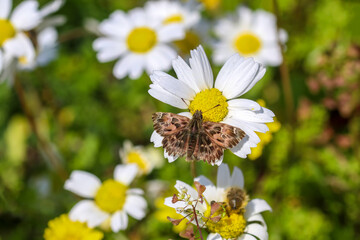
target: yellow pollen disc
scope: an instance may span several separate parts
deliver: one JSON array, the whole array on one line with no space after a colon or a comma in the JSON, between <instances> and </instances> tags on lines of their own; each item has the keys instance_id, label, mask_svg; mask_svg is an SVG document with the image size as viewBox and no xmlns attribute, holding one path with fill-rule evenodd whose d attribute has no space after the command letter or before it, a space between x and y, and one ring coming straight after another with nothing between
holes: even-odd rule
<instances>
[{"instance_id":1,"label":"yellow pollen disc","mask_svg":"<svg viewBox=\"0 0 360 240\"><path fill-rule=\"evenodd\" d=\"M6 19L0 19L0 46L2 46L5 41L9 39L14 37L16 33L15 29L11 23L11 22Z\"/></svg>"},{"instance_id":2,"label":"yellow pollen disc","mask_svg":"<svg viewBox=\"0 0 360 240\"><path fill-rule=\"evenodd\" d=\"M190 102L189 110L193 115L197 109L198 110L202 111L204 121L219 122L225 118L228 113L228 104L226 101L226 99L218 89L213 88L211 89L207 89L197 93L193 101Z\"/></svg>"},{"instance_id":3,"label":"yellow pollen disc","mask_svg":"<svg viewBox=\"0 0 360 240\"><path fill-rule=\"evenodd\" d=\"M121 183L111 179L109 179L104 182L101 186L97 192L95 197L95 201L98 207L107 212L112 213L122 209L125 202L126 196L127 186Z\"/></svg>"},{"instance_id":4,"label":"yellow pollen disc","mask_svg":"<svg viewBox=\"0 0 360 240\"><path fill-rule=\"evenodd\" d=\"M130 33L127 38L127 44L130 51L137 53L143 53L147 52L153 48L156 44L157 40L157 36L155 31L147 27L139 27L134 29L133 29Z\"/></svg>"},{"instance_id":5,"label":"yellow pollen disc","mask_svg":"<svg viewBox=\"0 0 360 240\"><path fill-rule=\"evenodd\" d=\"M148 170L148 164L146 160L141 156L141 154L135 151L130 151L127 155L127 163L132 163L137 164L139 168L140 168L142 172L147 172Z\"/></svg>"},{"instance_id":6,"label":"yellow pollen disc","mask_svg":"<svg viewBox=\"0 0 360 240\"><path fill-rule=\"evenodd\" d=\"M230 215L229 217L226 213L225 215L221 217L220 221L216 222L209 220L209 217L211 209L209 206L205 213L204 213L206 225L210 232L220 234L223 239L234 239L242 235L244 232L246 225L246 221L243 215L244 214L231 213L230 211ZM212 217L216 216L216 214L215 213Z\"/></svg>"},{"instance_id":7,"label":"yellow pollen disc","mask_svg":"<svg viewBox=\"0 0 360 240\"><path fill-rule=\"evenodd\" d=\"M49 221L48 226L45 230L44 235L44 240L99 240L103 239L103 233L99 231L90 228L84 223L78 221L74 221L70 220L67 214L64 214L54 219Z\"/></svg>"},{"instance_id":8,"label":"yellow pollen disc","mask_svg":"<svg viewBox=\"0 0 360 240\"><path fill-rule=\"evenodd\" d=\"M182 20L184 20L182 15L180 14L175 14L167 18L163 21L163 24L166 24L164 25L174 23L180 23L184 21Z\"/></svg>"},{"instance_id":9,"label":"yellow pollen disc","mask_svg":"<svg viewBox=\"0 0 360 240\"><path fill-rule=\"evenodd\" d=\"M245 55L250 55L254 54L260 50L261 46L261 42L259 38L255 35L251 33L242 33L235 39L234 44L235 48L237 49L240 54Z\"/></svg>"}]
</instances>

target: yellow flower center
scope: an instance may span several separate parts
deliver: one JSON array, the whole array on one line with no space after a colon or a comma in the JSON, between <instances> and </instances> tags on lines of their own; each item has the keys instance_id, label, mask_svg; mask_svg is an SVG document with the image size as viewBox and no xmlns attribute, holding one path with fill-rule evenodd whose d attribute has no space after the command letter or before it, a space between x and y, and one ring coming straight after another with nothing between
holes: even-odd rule
<instances>
[{"instance_id":1,"label":"yellow flower center","mask_svg":"<svg viewBox=\"0 0 360 240\"><path fill-rule=\"evenodd\" d=\"M11 23L11 22L6 19L0 19L0 46L2 46L5 41L9 39L14 37L16 33L15 29Z\"/></svg>"},{"instance_id":2,"label":"yellow flower center","mask_svg":"<svg viewBox=\"0 0 360 240\"><path fill-rule=\"evenodd\" d=\"M245 55L250 55L254 54L260 50L261 46L261 42L259 38L255 35L252 33L242 33L235 39L234 44L235 48L237 49L240 54Z\"/></svg>"},{"instance_id":3,"label":"yellow flower center","mask_svg":"<svg viewBox=\"0 0 360 240\"><path fill-rule=\"evenodd\" d=\"M218 8L221 1L222 0L200 0L205 6L206 9L210 10L214 10Z\"/></svg>"},{"instance_id":4,"label":"yellow flower center","mask_svg":"<svg viewBox=\"0 0 360 240\"><path fill-rule=\"evenodd\" d=\"M90 228L84 223L77 221L71 221L66 213L59 217L49 221L48 226L45 230L44 235L44 240L99 240L103 239L103 233L99 231Z\"/></svg>"},{"instance_id":5,"label":"yellow flower center","mask_svg":"<svg viewBox=\"0 0 360 240\"><path fill-rule=\"evenodd\" d=\"M155 31L147 27L139 27L134 29L130 32L130 33L127 38L127 44L130 51L137 53L143 53L147 52L153 48L156 45L157 41L157 36Z\"/></svg>"},{"instance_id":6,"label":"yellow flower center","mask_svg":"<svg viewBox=\"0 0 360 240\"><path fill-rule=\"evenodd\" d=\"M229 212L230 215L226 214L224 214L218 222L215 222L209 219L210 215L211 207L208 207L204 214L205 218L206 225L210 232L220 234L222 238L227 239L234 239L238 237L245 232L244 231L244 230L246 226L246 221L243 215L244 214L233 213L235 212ZM211 216L212 217L216 216L216 213ZM220 211L223 212L222 208Z\"/></svg>"},{"instance_id":7,"label":"yellow flower center","mask_svg":"<svg viewBox=\"0 0 360 240\"><path fill-rule=\"evenodd\" d=\"M195 32L191 31L186 31L185 38L181 40L174 41L174 43L176 46L180 51L180 53L184 55L189 54L189 52L197 47L200 43L200 39L198 35Z\"/></svg>"},{"instance_id":8,"label":"yellow flower center","mask_svg":"<svg viewBox=\"0 0 360 240\"><path fill-rule=\"evenodd\" d=\"M204 121L219 122L223 120L226 116L228 112L228 104L226 101L226 99L218 89L213 88L211 89L207 89L197 93L194 99L190 104L189 109L192 114L194 114L196 110L202 111Z\"/></svg>"},{"instance_id":9,"label":"yellow flower center","mask_svg":"<svg viewBox=\"0 0 360 240\"><path fill-rule=\"evenodd\" d=\"M149 167L147 162L141 155L141 154L135 151L130 151L127 155L127 163L132 163L137 164L137 165L141 171L145 173L147 172Z\"/></svg>"},{"instance_id":10,"label":"yellow flower center","mask_svg":"<svg viewBox=\"0 0 360 240\"><path fill-rule=\"evenodd\" d=\"M175 14L167 18L163 21L163 24L166 24L164 25L174 23L180 23L184 21L182 20L184 20L182 15L180 14Z\"/></svg>"},{"instance_id":11,"label":"yellow flower center","mask_svg":"<svg viewBox=\"0 0 360 240\"><path fill-rule=\"evenodd\" d=\"M104 182L101 186L97 192L95 197L95 201L98 206L98 207L107 212L112 213L122 209L125 202L126 196L127 186L117 181L110 179Z\"/></svg>"}]
</instances>

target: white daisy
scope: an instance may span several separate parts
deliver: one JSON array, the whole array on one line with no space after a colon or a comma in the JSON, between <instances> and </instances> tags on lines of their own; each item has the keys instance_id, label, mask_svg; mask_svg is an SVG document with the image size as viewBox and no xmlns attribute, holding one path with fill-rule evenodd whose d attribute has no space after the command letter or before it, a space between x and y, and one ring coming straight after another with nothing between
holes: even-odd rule
<instances>
[{"instance_id":1,"label":"white daisy","mask_svg":"<svg viewBox=\"0 0 360 240\"><path fill-rule=\"evenodd\" d=\"M153 15L154 18L160 18L164 25L171 24L177 24L182 25L185 29L189 29L199 22L200 16L199 8L193 6L187 5L178 1L161 0L159 1L150 1L145 4L145 8L149 14Z\"/></svg>"},{"instance_id":2,"label":"white daisy","mask_svg":"<svg viewBox=\"0 0 360 240\"><path fill-rule=\"evenodd\" d=\"M119 59L112 70L115 77L121 79L127 75L133 79L139 78L144 70L150 74L154 69L163 70L168 70L171 66L171 60L176 57L176 51L171 48L167 43L184 38L184 32L182 26L175 24L167 25L163 25L160 18L154 17L146 9L136 8L126 13L119 10L111 14L109 19L104 20L99 26L99 31L104 35L93 42L93 49L98 52L97 57L100 62L106 62Z\"/></svg>"},{"instance_id":3,"label":"white daisy","mask_svg":"<svg viewBox=\"0 0 360 240\"><path fill-rule=\"evenodd\" d=\"M28 36L38 25L42 23L43 19L50 14L58 10L64 2L63 0L56 0L43 7L42 9L38 9L38 2L33 0L23 1L11 12L12 6L12 0L0 0L0 76L0 80L8 79L11 81L13 73L16 68L18 62L25 65L29 64L30 66L35 61L36 53L34 45Z\"/></svg>"},{"instance_id":4,"label":"white daisy","mask_svg":"<svg viewBox=\"0 0 360 240\"><path fill-rule=\"evenodd\" d=\"M129 185L136 175L138 170L136 164L131 164L129 165L117 165L114 171L114 179L108 179L102 183L96 176L90 173L82 171L73 171L70 177L65 183L64 188L84 198L90 198L87 200L82 200L75 205L71 210L69 214L70 219L87 223L89 227L95 227L110 221L110 226L113 232L126 229L128 225L128 215L129 215L138 220L144 218L147 205L146 200L141 196L144 192L140 189L130 189Z\"/></svg>"},{"instance_id":5,"label":"white daisy","mask_svg":"<svg viewBox=\"0 0 360 240\"><path fill-rule=\"evenodd\" d=\"M264 211L272 211L271 207L263 199L253 199L247 203L243 211L237 212L232 209L217 222L210 221L205 221L205 225L211 233L208 236L208 240L234 239L241 240L252 240L256 239L261 240L267 240L268 238L267 227L265 221L260 213ZM213 201L228 204L229 200L227 194L230 188L244 189L244 178L241 170L235 167L231 176L228 164L223 164L219 166L217 176L217 187L208 178L201 176L194 180L207 187L203 194L203 195L208 205L207 212L204 213L205 216L209 216L210 206Z\"/></svg>"},{"instance_id":6,"label":"white daisy","mask_svg":"<svg viewBox=\"0 0 360 240\"><path fill-rule=\"evenodd\" d=\"M143 146L137 145L139 146L133 146L133 145L129 140L125 140L124 143L123 147L119 151L120 158L121 158L124 164L135 164L137 165L139 170L138 173L141 174L148 174L154 169L152 168L160 167L163 163L163 156L155 149L151 147L152 148L147 148Z\"/></svg>"},{"instance_id":7,"label":"white daisy","mask_svg":"<svg viewBox=\"0 0 360 240\"><path fill-rule=\"evenodd\" d=\"M274 66L279 66L282 62L282 56L281 49L278 43L278 36L282 43L285 43L287 39L287 33L282 29L279 34L277 32L276 17L270 13L262 10L258 10L253 12L249 9L245 7L238 8L236 19L230 18L219 20L215 27L215 33L219 39L219 42L214 45L213 59L215 63L220 64L224 63L233 53L238 53L242 56L255 58L255 60L265 65Z\"/></svg>"},{"instance_id":8,"label":"white daisy","mask_svg":"<svg viewBox=\"0 0 360 240\"><path fill-rule=\"evenodd\" d=\"M179 40L173 42L176 47L181 55L187 55L190 51L198 46L203 38L207 35L208 28L208 24L204 21L200 22L201 18L200 9L201 11L201 6L193 1L182 2L178 1L161 0L159 1L150 1L145 4L145 7L149 13L154 15L154 17L159 17L164 25L175 24L181 25L185 30L185 36L183 39Z\"/></svg>"},{"instance_id":9,"label":"white daisy","mask_svg":"<svg viewBox=\"0 0 360 240\"><path fill-rule=\"evenodd\" d=\"M212 69L203 48L200 46L195 50L191 51L190 66L187 65L183 59L179 57L173 61L173 67L177 75L177 79L163 72L156 71L150 76L152 83L150 86L149 94L160 101L181 109L189 109L190 112L179 113L191 118L197 109L203 112L204 121L221 122L240 128L247 134L231 151L238 156L244 158L251 153L250 147L255 147L260 140L255 131L265 133L268 129L265 123L273 121L274 114L269 110L260 106L257 102L246 99L239 99L238 97L246 93L262 78L265 73L265 68L251 58L247 58L241 57L237 54L233 55L224 65L220 71L214 84ZM155 147L162 146L162 137L154 131L151 137L151 141L154 142ZM164 155L172 163L178 156L169 156L165 150ZM216 165L221 165L222 158L215 162Z\"/></svg>"}]
</instances>

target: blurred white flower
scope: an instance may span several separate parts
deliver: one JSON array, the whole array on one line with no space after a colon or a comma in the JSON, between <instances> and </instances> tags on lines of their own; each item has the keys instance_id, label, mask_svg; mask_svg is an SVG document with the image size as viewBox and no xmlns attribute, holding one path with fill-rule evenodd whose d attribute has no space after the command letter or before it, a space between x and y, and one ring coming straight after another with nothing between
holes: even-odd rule
<instances>
[{"instance_id":1,"label":"blurred white flower","mask_svg":"<svg viewBox=\"0 0 360 240\"><path fill-rule=\"evenodd\" d=\"M154 17L154 14L150 14L147 9L135 8L126 13L119 10L111 14L109 18L101 22L99 26L99 31L104 35L93 42L93 49L98 52L97 57L100 62L106 62L119 59L113 69L113 73L116 78L121 79L128 75L132 79L136 79L140 77L144 70L149 74L154 70L168 70L171 66L171 60L176 57L176 51L167 44L172 41L184 38L184 31L182 27L176 24L164 25L159 17Z\"/></svg>"},{"instance_id":2,"label":"blurred white flower","mask_svg":"<svg viewBox=\"0 0 360 240\"><path fill-rule=\"evenodd\" d=\"M54 0L39 10L38 2L33 0L23 1L12 11L12 0L0 0L0 77L0 81L7 79L11 82L15 70L18 65L23 66L31 66L35 64L37 54L36 41L34 38L37 38L35 30L44 20L48 15L58 10L64 2L63 0Z\"/></svg>"},{"instance_id":3,"label":"blurred white flower","mask_svg":"<svg viewBox=\"0 0 360 240\"><path fill-rule=\"evenodd\" d=\"M133 164L128 165L117 165L114 171L114 179L108 179L102 183L95 175L84 171L73 171L70 177L65 183L64 188L82 197L89 198L88 200L81 200L71 209L69 216L71 220L76 221L86 222L90 228L109 223L113 232L126 229L128 225L128 215L129 215L138 220L144 218L147 204L143 196L143 190L139 189L130 189L129 185L136 175L138 170L137 165Z\"/></svg>"},{"instance_id":4,"label":"blurred white flower","mask_svg":"<svg viewBox=\"0 0 360 240\"><path fill-rule=\"evenodd\" d=\"M285 43L287 39L287 33L283 30L277 31L276 18L273 14L262 10L252 11L244 6L238 9L236 18L229 17L219 20L215 27L215 33L220 41L214 44L213 61L217 64L223 64L233 53L238 53L242 56L249 57L254 57L256 61L269 66L279 66L282 62L282 56L281 49L278 43L278 38L281 43Z\"/></svg>"},{"instance_id":5,"label":"blurred white flower","mask_svg":"<svg viewBox=\"0 0 360 240\"><path fill-rule=\"evenodd\" d=\"M247 58L241 57L237 54L233 55L223 66L214 82L212 70L209 62L203 49L200 45L196 50L191 51L190 66L187 65L183 59L179 57L173 61L173 67L177 75L177 79L163 72L156 71L150 76L152 83L150 86L149 94L160 101L181 109L189 109L190 112L179 113L192 119L192 115L197 109L203 112L204 121L219 122L225 123L242 129L246 134L239 144L230 150L239 157L246 158L246 155L251 153L251 147L255 147L260 140L255 131L264 133L269 130L265 123L272 122L274 115L270 110L262 107L254 101L237 98L247 92L262 78L265 73L265 68L251 58ZM151 137L151 141L154 142L155 147L161 147L163 138L154 131ZM170 155L165 151L164 156L171 162L175 161L178 156ZM211 164L221 165L222 157Z\"/></svg>"},{"instance_id":6,"label":"blurred white flower","mask_svg":"<svg viewBox=\"0 0 360 240\"><path fill-rule=\"evenodd\" d=\"M139 146L133 146L133 145L129 140L125 140L124 143L123 147L119 151L120 158L121 158L124 164L135 164L137 165L139 170L138 173L141 174L149 174L153 169L154 168L161 167L164 161L163 160L163 156L155 149L151 147L147 148L143 146L137 145Z\"/></svg>"}]
</instances>

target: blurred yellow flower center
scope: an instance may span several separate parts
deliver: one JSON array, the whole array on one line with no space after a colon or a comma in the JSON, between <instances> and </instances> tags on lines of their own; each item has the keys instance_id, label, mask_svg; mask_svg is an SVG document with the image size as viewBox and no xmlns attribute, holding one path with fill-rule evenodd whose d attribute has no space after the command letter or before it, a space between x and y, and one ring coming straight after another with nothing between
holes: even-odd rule
<instances>
[{"instance_id":1,"label":"blurred yellow flower center","mask_svg":"<svg viewBox=\"0 0 360 240\"><path fill-rule=\"evenodd\" d=\"M244 55L249 55L254 54L260 50L261 46L261 42L259 38L255 35L251 33L242 33L235 39L234 44L235 48L239 51L238 52Z\"/></svg>"},{"instance_id":2,"label":"blurred yellow flower center","mask_svg":"<svg viewBox=\"0 0 360 240\"><path fill-rule=\"evenodd\" d=\"M11 23L11 22L6 19L0 19L0 46L2 46L5 41L9 39L14 37L16 33L15 29Z\"/></svg>"},{"instance_id":3,"label":"blurred yellow flower center","mask_svg":"<svg viewBox=\"0 0 360 240\"><path fill-rule=\"evenodd\" d=\"M189 54L189 52L197 47L200 43L200 39L198 35L195 32L191 31L186 31L185 38L181 40L174 41L175 46L180 49L180 53L184 55Z\"/></svg>"},{"instance_id":4,"label":"blurred yellow flower center","mask_svg":"<svg viewBox=\"0 0 360 240\"><path fill-rule=\"evenodd\" d=\"M222 0L200 0L205 6L206 9L213 10L217 9L221 1Z\"/></svg>"},{"instance_id":5,"label":"blurred yellow flower center","mask_svg":"<svg viewBox=\"0 0 360 240\"><path fill-rule=\"evenodd\" d=\"M127 163L133 163L137 165L142 171L143 172L147 172L148 168L148 165L146 161L141 155L141 154L135 151L130 151L127 155Z\"/></svg>"},{"instance_id":6,"label":"blurred yellow flower center","mask_svg":"<svg viewBox=\"0 0 360 240\"><path fill-rule=\"evenodd\" d=\"M127 44L130 51L137 53L143 53L147 52L152 49L155 45L157 41L157 36L155 31L147 27L139 27L134 29L130 32L130 33L127 38Z\"/></svg>"},{"instance_id":7,"label":"blurred yellow flower center","mask_svg":"<svg viewBox=\"0 0 360 240\"><path fill-rule=\"evenodd\" d=\"M226 101L226 99L218 89L213 88L211 89L207 89L197 93L194 99L190 104L189 109L192 114L194 114L196 110L202 111L204 121L219 122L223 120L226 116L228 112L228 104Z\"/></svg>"},{"instance_id":8,"label":"blurred yellow flower center","mask_svg":"<svg viewBox=\"0 0 360 240\"><path fill-rule=\"evenodd\" d=\"M103 233L99 231L90 228L84 223L77 221L71 221L68 216L69 215L64 214L59 217L49 221L48 226L45 230L44 235L44 240L99 240L103 239Z\"/></svg>"},{"instance_id":9,"label":"blurred yellow flower center","mask_svg":"<svg viewBox=\"0 0 360 240\"><path fill-rule=\"evenodd\" d=\"M127 186L117 181L110 179L104 182L101 186L97 192L95 197L95 201L98 206L98 207L107 212L112 213L122 209L125 202L126 196Z\"/></svg>"},{"instance_id":10,"label":"blurred yellow flower center","mask_svg":"<svg viewBox=\"0 0 360 240\"><path fill-rule=\"evenodd\" d=\"M175 14L167 18L163 21L163 24L180 23L184 21L182 20L184 20L182 15L180 14Z\"/></svg>"},{"instance_id":11,"label":"blurred yellow flower center","mask_svg":"<svg viewBox=\"0 0 360 240\"><path fill-rule=\"evenodd\" d=\"M209 206L208 209L204 213L206 225L210 232L220 234L223 239L234 239L238 237L245 232L244 231L244 230L246 226L246 221L243 215L244 214L231 213L230 211L230 215L225 214L225 215L221 217L220 221L216 222L209 220L211 208ZM216 215L212 215L213 218Z\"/></svg>"}]
</instances>

